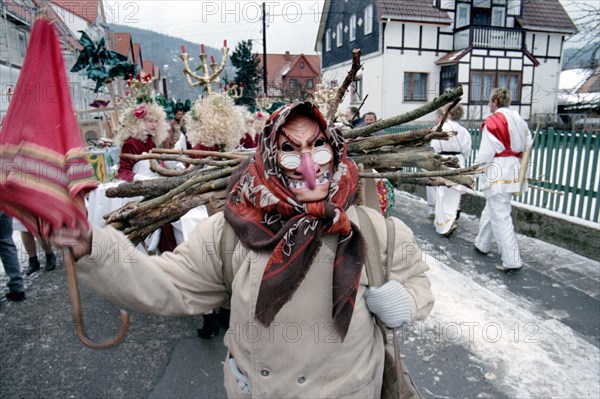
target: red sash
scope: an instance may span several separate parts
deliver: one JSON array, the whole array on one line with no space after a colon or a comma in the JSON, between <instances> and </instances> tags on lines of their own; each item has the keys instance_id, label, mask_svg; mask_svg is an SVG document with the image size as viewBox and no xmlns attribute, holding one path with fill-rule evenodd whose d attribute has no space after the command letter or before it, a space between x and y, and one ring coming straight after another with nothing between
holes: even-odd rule
<instances>
[{"instance_id":1,"label":"red sash","mask_svg":"<svg viewBox=\"0 0 600 399\"><path fill-rule=\"evenodd\" d=\"M495 157L506 157L510 156L521 157L522 152L515 152L511 149L510 142L510 134L508 128L508 123L504 114L500 112L496 112L486 119L486 121L482 124L481 129L485 126L489 132L501 142L506 149L501 152L496 154Z\"/></svg>"}]
</instances>

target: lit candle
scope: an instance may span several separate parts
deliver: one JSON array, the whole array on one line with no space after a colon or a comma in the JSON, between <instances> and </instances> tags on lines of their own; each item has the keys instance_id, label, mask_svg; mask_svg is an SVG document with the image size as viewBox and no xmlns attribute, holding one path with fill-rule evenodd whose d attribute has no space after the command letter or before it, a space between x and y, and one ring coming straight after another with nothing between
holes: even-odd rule
<instances>
[{"instance_id":1,"label":"lit candle","mask_svg":"<svg viewBox=\"0 0 600 399\"><path fill-rule=\"evenodd\" d=\"M211 54L211 64L216 64L215 61L214 55L213 57Z\"/></svg>"},{"instance_id":2,"label":"lit candle","mask_svg":"<svg viewBox=\"0 0 600 399\"><path fill-rule=\"evenodd\" d=\"M181 49L182 53L186 53L187 52L185 46L186 45L181 45Z\"/></svg>"},{"instance_id":3,"label":"lit candle","mask_svg":"<svg viewBox=\"0 0 600 399\"><path fill-rule=\"evenodd\" d=\"M223 43L223 46L226 47L227 47L227 39L225 39Z\"/></svg>"},{"instance_id":4,"label":"lit candle","mask_svg":"<svg viewBox=\"0 0 600 399\"><path fill-rule=\"evenodd\" d=\"M204 44L201 44L201 54L204 54L205 52Z\"/></svg>"}]
</instances>

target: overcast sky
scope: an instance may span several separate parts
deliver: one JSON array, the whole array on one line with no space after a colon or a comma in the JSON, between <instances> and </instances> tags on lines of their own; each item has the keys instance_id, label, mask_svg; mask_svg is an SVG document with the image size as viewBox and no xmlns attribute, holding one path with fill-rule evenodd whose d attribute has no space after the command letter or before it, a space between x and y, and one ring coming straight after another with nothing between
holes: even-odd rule
<instances>
[{"instance_id":1,"label":"overcast sky","mask_svg":"<svg viewBox=\"0 0 600 399\"><path fill-rule=\"evenodd\" d=\"M237 41L252 39L254 44L254 50L260 51L262 47L262 22L261 13L262 1L239 1L157 0L117 1L105 1L107 22L147 29L218 48L227 38L229 47L234 48ZM323 4L323 0L297 0L293 1L265 1L268 16L267 35L267 52L272 53L284 53L287 49L292 53L313 54ZM561 0L569 12L573 13L572 19L579 8L573 3L584 3L593 4L598 9L599 0Z\"/></svg>"},{"instance_id":2,"label":"overcast sky","mask_svg":"<svg viewBox=\"0 0 600 399\"><path fill-rule=\"evenodd\" d=\"M224 39L228 39L228 46L233 49L239 40L253 39L254 50L261 50L263 42L262 35L262 1L218 1L172 0L167 1L153 0L136 1L105 1L107 21L123 25L130 25L137 28L147 29L218 48L222 45ZM272 53L284 53L287 49L292 53L313 54L323 0L298 0L294 1L265 1L267 12L267 52Z\"/></svg>"}]
</instances>

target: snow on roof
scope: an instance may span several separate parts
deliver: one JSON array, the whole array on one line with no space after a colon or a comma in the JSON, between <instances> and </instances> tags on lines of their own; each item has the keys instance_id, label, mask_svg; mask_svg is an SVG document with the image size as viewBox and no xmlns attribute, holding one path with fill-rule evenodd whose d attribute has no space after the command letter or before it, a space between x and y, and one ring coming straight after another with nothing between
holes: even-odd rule
<instances>
[{"instance_id":1,"label":"snow on roof","mask_svg":"<svg viewBox=\"0 0 600 399\"><path fill-rule=\"evenodd\" d=\"M577 90L592 74L593 70L589 68L575 68L577 69L572 69L561 71L559 81L559 91L573 92Z\"/></svg>"},{"instance_id":2,"label":"snow on roof","mask_svg":"<svg viewBox=\"0 0 600 399\"><path fill-rule=\"evenodd\" d=\"M562 105L569 104L580 104L579 109L587 109L597 107L597 104L600 103L600 93L581 93L577 94L559 93L557 97L558 104Z\"/></svg>"}]
</instances>

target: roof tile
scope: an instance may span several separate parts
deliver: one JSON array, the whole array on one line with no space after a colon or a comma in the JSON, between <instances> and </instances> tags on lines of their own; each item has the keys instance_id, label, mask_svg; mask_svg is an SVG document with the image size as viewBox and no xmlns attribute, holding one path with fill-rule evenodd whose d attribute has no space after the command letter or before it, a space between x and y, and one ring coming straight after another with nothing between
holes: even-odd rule
<instances>
[{"instance_id":1,"label":"roof tile","mask_svg":"<svg viewBox=\"0 0 600 399\"><path fill-rule=\"evenodd\" d=\"M381 17L386 16L393 16L401 19L420 20L437 20L441 22L449 23L451 21L447 13L434 7L432 0L378 0L379 12Z\"/></svg>"},{"instance_id":2,"label":"roof tile","mask_svg":"<svg viewBox=\"0 0 600 399\"><path fill-rule=\"evenodd\" d=\"M558 0L532 0L523 2L523 9L522 16L516 19L523 28L547 28L576 33L577 29L569 16Z\"/></svg>"},{"instance_id":3,"label":"roof tile","mask_svg":"<svg viewBox=\"0 0 600 399\"><path fill-rule=\"evenodd\" d=\"M54 4L66 10L71 13L76 15L84 19L94 25L98 20L99 0L49 0Z\"/></svg>"},{"instance_id":4,"label":"roof tile","mask_svg":"<svg viewBox=\"0 0 600 399\"><path fill-rule=\"evenodd\" d=\"M287 53L289 54L267 54L267 82L269 87L277 87L281 84L283 75L291 68L296 60L301 55L295 55ZM307 61L310 65L317 73L320 77L320 57L317 55L304 55ZM262 54L258 54L259 66L262 70L263 58Z\"/></svg>"}]
</instances>

